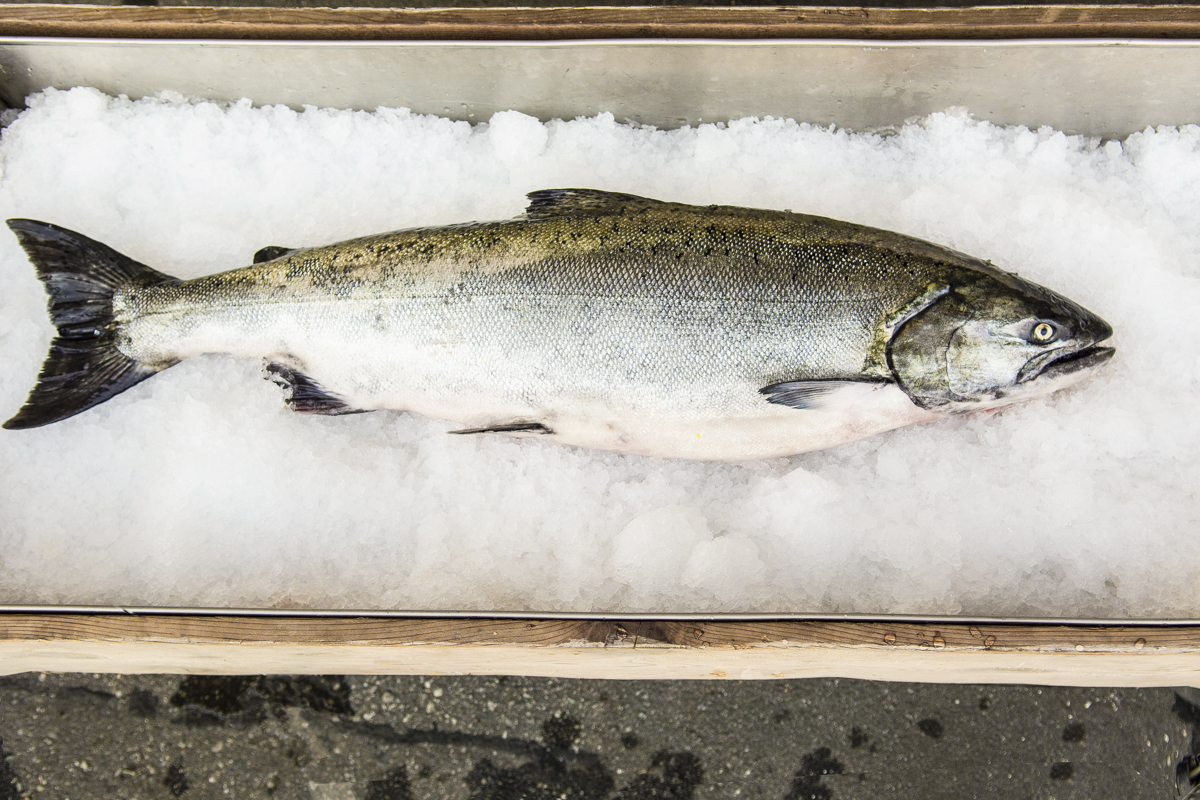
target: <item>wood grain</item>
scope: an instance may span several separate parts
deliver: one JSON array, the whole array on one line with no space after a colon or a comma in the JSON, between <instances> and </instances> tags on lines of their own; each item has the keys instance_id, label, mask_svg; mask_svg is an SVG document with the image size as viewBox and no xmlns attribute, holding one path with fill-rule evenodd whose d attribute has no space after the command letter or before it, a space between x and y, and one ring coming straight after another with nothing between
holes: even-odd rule
<instances>
[{"instance_id":1,"label":"wood grain","mask_svg":"<svg viewBox=\"0 0 1200 800\"><path fill-rule=\"evenodd\" d=\"M202 643L287 643L309 645L372 644L380 646L422 644L473 645L508 644L530 646L597 645L631 647L738 648L767 645L871 646L894 650L904 649L1022 651L1071 650L1130 652L1153 648L1200 653L1200 627L1152 625L1106 626L857 622L791 620L732 622L657 620L535 620L480 618L377 618L100 614L0 614L0 641L147 641Z\"/></svg>"},{"instance_id":2,"label":"wood grain","mask_svg":"<svg viewBox=\"0 0 1200 800\"><path fill-rule=\"evenodd\" d=\"M225 8L17 4L0 6L0 36L176 39L363 40L561 40L635 38L795 39L906 39L1143 38L1200 38L1200 6L1016 6L985 8L921 8L915 9L816 7L727 8L695 7L384 9L364 8Z\"/></svg>"},{"instance_id":3,"label":"wood grain","mask_svg":"<svg viewBox=\"0 0 1200 800\"><path fill-rule=\"evenodd\" d=\"M995 625L790 621L740 622L359 618L0 614L0 674L24 671L267 673L503 674L593 678L769 678L832 677L949 682L991 682L1110 686L1200 685L1200 626L1111 626Z\"/></svg>"}]
</instances>

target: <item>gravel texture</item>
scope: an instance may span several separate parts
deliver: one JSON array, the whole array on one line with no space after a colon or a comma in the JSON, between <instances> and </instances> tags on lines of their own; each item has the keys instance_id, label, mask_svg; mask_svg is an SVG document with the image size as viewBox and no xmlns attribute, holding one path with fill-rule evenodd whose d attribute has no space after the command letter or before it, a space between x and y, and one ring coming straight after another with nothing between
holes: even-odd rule
<instances>
[{"instance_id":1,"label":"gravel texture","mask_svg":"<svg viewBox=\"0 0 1200 800\"><path fill-rule=\"evenodd\" d=\"M397 800L452 797L475 800L679 800L744 797L795 800L866 798L1168 798L1188 793L1200 707L1169 689L1095 689L1010 686L945 686L829 680L754 682L649 682L477 677L136 676L24 674L0 679L0 800L35 797L86 800L148 798L296 798L300 800Z\"/></svg>"}]
</instances>

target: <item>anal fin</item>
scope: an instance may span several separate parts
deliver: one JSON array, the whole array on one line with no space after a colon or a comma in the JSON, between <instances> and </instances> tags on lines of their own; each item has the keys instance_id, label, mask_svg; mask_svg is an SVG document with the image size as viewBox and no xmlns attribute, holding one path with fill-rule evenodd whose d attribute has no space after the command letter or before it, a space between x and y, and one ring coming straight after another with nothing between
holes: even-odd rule
<instances>
[{"instance_id":1,"label":"anal fin","mask_svg":"<svg viewBox=\"0 0 1200 800\"><path fill-rule=\"evenodd\" d=\"M493 425L482 427L448 431L448 433L457 434L500 433L515 433L522 432L544 434L553 434L553 430L541 423L533 422L516 422L510 423Z\"/></svg>"},{"instance_id":2,"label":"anal fin","mask_svg":"<svg viewBox=\"0 0 1200 800\"><path fill-rule=\"evenodd\" d=\"M290 395L285 401L292 410L299 413L338 415L362 413L367 409L353 408L340 396L325 389L313 379L287 366L277 362L269 362L266 367L272 381L284 388L290 390Z\"/></svg>"},{"instance_id":3,"label":"anal fin","mask_svg":"<svg viewBox=\"0 0 1200 800\"><path fill-rule=\"evenodd\" d=\"M850 403L891 382L877 379L820 379L816 380L783 382L770 385L759 390L760 394L766 395L769 403L787 406L798 409L819 409L832 408Z\"/></svg>"}]
</instances>

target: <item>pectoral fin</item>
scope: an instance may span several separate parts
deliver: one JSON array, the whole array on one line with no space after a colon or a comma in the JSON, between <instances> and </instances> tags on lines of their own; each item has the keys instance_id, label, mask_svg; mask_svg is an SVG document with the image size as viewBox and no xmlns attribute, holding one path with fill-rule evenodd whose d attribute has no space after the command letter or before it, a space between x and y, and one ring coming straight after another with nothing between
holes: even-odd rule
<instances>
[{"instance_id":1,"label":"pectoral fin","mask_svg":"<svg viewBox=\"0 0 1200 800\"><path fill-rule=\"evenodd\" d=\"M550 428L541 423L533 422L516 422L482 427L448 431L448 433L457 434L500 433L515 433L522 432L544 434L554 434Z\"/></svg>"},{"instance_id":2,"label":"pectoral fin","mask_svg":"<svg viewBox=\"0 0 1200 800\"><path fill-rule=\"evenodd\" d=\"M760 394L766 395L769 403L787 406L798 409L827 409L851 404L891 382L877 379L826 379L820 380L782 382L759 389Z\"/></svg>"}]
</instances>

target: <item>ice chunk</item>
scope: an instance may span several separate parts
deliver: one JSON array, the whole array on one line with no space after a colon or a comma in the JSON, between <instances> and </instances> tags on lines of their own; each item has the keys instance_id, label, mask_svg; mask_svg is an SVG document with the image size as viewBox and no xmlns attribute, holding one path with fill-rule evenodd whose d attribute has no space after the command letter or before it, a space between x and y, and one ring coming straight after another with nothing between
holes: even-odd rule
<instances>
[{"instance_id":1,"label":"ice chunk","mask_svg":"<svg viewBox=\"0 0 1200 800\"><path fill-rule=\"evenodd\" d=\"M676 506L659 508L642 514L630 521L613 541L612 571L613 577L641 592L653 591L676 583L680 580L694 548L712 539L705 517L694 509Z\"/></svg>"}]
</instances>

